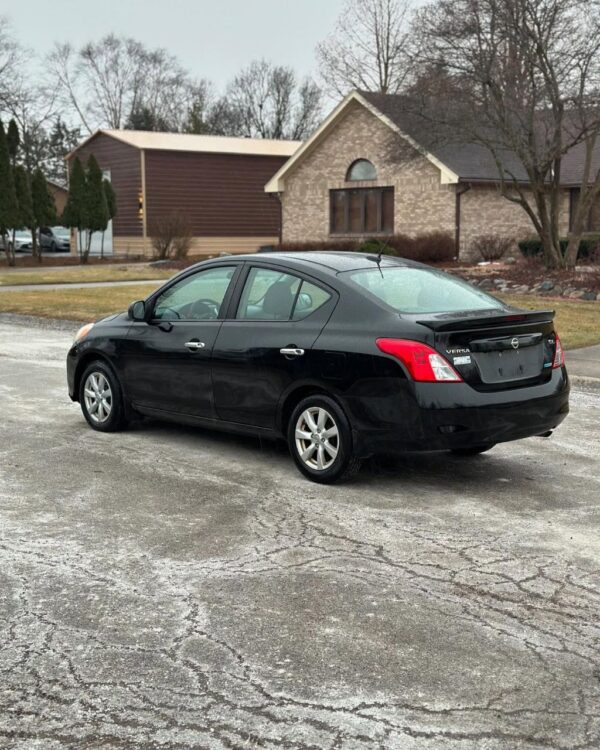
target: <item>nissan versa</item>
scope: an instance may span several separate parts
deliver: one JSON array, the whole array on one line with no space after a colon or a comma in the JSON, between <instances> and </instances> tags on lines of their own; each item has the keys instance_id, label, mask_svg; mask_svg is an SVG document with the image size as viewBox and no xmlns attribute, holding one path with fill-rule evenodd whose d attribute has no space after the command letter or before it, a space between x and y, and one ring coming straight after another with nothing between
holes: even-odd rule
<instances>
[{"instance_id":1,"label":"nissan versa","mask_svg":"<svg viewBox=\"0 0 600 750\"><path fill-rule=\"evenodd\" d=\"M213 427L234 432L285 438L298 469L310 479L328 484L355 472L361 459L377 453L448 450L466 456L482 453L498 443L550 433L568 414L569 384L560 340L553 325L553 313L517 310L452 276L411 261L348 252L308 253L235 256L199 263L176 276L143 301L133 302L128 311L82 327L67 356L68 386L71 399L79 401L86 420L94 430L116 431L138 414Z\"/></svg>"}]
</instances>

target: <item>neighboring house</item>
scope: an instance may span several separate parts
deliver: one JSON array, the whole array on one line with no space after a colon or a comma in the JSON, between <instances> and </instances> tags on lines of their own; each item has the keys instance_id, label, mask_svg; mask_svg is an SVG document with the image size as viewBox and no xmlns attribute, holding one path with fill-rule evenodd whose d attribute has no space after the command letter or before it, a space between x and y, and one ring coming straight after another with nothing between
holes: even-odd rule
<instances>
[{"instance_id":1,"label":"neighboring house","mask_svg":"<svg viewBox=\"0 0 600 750\"><path fill-rule=\"evenodd\" d=\"M266 192L279 195L282 205L282 238L284 242L339 240L397 233L412 235L441 230L453 236L461 256L468 257L472 240L482 234L497 234L518 240L534 234L534 228L524 210L501 195L498 188L498 170L486 148L473 144L455 143L436 148L424 146L429 140L423 128L419 129L403 109L403 97L355 91L346 97L316 131L265 185ZM568 231L572 200L576 198L582 150L578 150L564 158L563 185L560 226L562 234ZM600 230L600 205L592 211L588 231Z\"/></svg>"},{"instance_id":2,"label":"neighboring house","mask_svg":"<svg viewBox=\"0 0 600 750\"><path fill-rule=\"evenodd\" d=\"M84 164L92 153L107 177L111 179L117 198L117 215L112 223L112 248L114 253L151 255L151 235L153 226L170 213L177 212L187 217L193 235L192 254L216 254L222 252L253 252L261 245L278 243L280 233L280 204L275 198L264 193L264 184L298 148L299 142L122 130L100 130L92 135L67 156L70 165L77 155Z\"/></svg>"},{"instance_id":3,"label":"neighboring house","mask_svg":"<svg viewBox=\"0 0 600 750\"><path fill-rule=\"evenodd\" d=\"M66 204L67 195L68 193L66 188L52 181L48 180L47 183L49 190L54 199L58 217L60 218Z\"/></svg>"}]
</instances>

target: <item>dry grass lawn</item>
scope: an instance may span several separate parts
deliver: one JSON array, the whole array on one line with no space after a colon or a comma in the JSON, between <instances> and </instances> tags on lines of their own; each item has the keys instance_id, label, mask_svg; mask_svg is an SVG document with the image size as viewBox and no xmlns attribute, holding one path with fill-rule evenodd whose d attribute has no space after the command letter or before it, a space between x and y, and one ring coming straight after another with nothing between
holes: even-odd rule
<instances>
[{"instance_id":1,"label":"dry grass lawn","mask_svg":"<svg viewBox=\"0 0 600 750\"><path fill-rule=\"evenodd\" d=\"M8 312L77 321L92 321L110 314L126 310L131 302L144 298L156 289L156 284L141 284L118 287L95 287L87 289L78 288L72 289L54 289L30 291L16 291L0 292L0 312Z\"/></svg>"},{"instance_id":2,"label":"dry grass lawn","mask_svg":"<svg viewBox=\"0 0 600 750\"><path fill-rule=\"evenodd\" d=\"M0 272L0 286L34 284L75 283L117 281L132 281L154 279L165 279L177 272L170 270L153 268L146 264L133 264L129 266L120 267L102 266L75 267L58 270L51 269L35 271Z\"/></svg>"},{"instance_id":3,"label":"dry grass lawn","mask_svg":"<svg viewBox=\"0 0 600 750\"><path fill-rule=\"evenodd\" d=\"M555 321L556 327L565 348L570 349L592 345L600 343L600 302L589 302L523 295L506 294L504 295L496 295L509 304L526 309L549 310L556 310Z\"/></svg>"},{"instance_id":4,"label":"dry grass lawn","mask_svg":"<svg viewBox=\"0 0 600 750\"><path fill-rule=\"evenodd\" d=\"M109 314L125 310L132 301L144 298L156 288L156 284L140 284L121 287L106 288L72 289L0 292L0 312L9 312L70 320L83 321L94 320ZM552 309L556 311L556 324L564 346L570 349L600 343L600 302L587 302L520 295L502 295L503 299L510 304L527 309Z\"/></svg>"}]
</instances>

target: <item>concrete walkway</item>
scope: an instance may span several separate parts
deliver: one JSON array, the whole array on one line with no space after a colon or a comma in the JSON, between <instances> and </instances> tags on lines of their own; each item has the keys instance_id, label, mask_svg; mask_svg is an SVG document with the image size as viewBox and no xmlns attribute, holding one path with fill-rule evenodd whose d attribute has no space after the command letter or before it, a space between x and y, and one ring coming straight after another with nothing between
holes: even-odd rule
<instances>
[{"instance_id":1,"label":"concrete walkway","mask_svg":"<svg viewBox=\"0 0 600 750\"><path fill-rule=\"evenodd\" d=\"M597 382L600 386L600 345L597 345L578 349L567 350L565 353L567 369L572 379L579 379L583 381Z\"/></svg>"},{"instance_id":2,"label":"concrete walkway","mask_svg":"<svg viewBox=\"0 0 600 750\"><path fill-rule=\"evenodd\" d=\"M11 291L40 291L49 290L72 289L90 288L99 287L112 287L127 286L143 284L154 284L157 286L168 280L164 278L162 279L128 280L118 281L92 282L60 283L38 284L4 285L0 285L0 293Z\"/></svg>"}]
</instances>

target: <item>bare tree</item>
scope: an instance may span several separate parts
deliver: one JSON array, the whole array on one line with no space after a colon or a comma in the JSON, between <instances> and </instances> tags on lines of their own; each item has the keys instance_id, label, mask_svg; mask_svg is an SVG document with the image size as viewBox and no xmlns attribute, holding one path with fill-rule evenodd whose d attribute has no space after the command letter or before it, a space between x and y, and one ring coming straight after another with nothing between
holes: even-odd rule
<instances>
[{"instance_id":1,"label":"bare tree","mask_svg":"<svg viewBox=\"0 0 600 750\"><path fill-rule=\"evenodd\" d=\"M350 89L360 89L385 93L397 93L403 86L410 70L410 62L407 53L409 30L408 26L409 0L347 0L332 33L317 46L317 56L321 75L329 92L337 96L344 96Z\"/></svg>"},{"instance_id":2,"label":"bare tree","mask_svg":"<svg viewBox=\"0 0 600 750\"><path fill-rule=\"evenodd\" d=\"M84 130L90 133L100 127L118 129L135 126L139 122L144 129L183 131L192 107L199 99L208 95L209 85L205 80L195 81L172 54L163 49L150 50L136 40L111 34L95 42L90 42L78 50L67 44L56 45L48 59L51 79L55 84L63 103L76 114Z\"/></svg>"},{"instance_id":3,"label":"bare tree","mask_svg":"<svg viewBox=\"0 0 600 750\"><path fill-rule=\"evenodd\" d=\"M217 105L228 134L246 136L246 137L304 139L317 127L321 114L321 92L314 82L308 79L298 83L295 74L290 68L274 65L265 60L253 62L238 74L227 89L226 97Z\"/></svg>"},{"instance_id":4,"label":"bare tree","mask_svg":"<svg viewBox=\"0 0 600 750\"><path fill-rule=\"evenodd\" d=\"M423 111L429 118L429 125L485 147L495 161L501 193L526 212L543 242L546 264L551 268L574 264L586 214L593 198L600 190L600 177L592 172L592 153L600 128L600 3L596 0L438 0L418 13L414 36L416 57L424 72L421 82L429 87L424 96L424 86L416 87ZM559 245L559 222L564 191L561 180L564 156L574 148L583 148L585 167L578 212L575 217L571 247L565 261Z\"/></svg>"},{"instance_id":5,"label":"bare tree","mask_svg":"<svg viewBox=\"0 0 600 750\"><path fill-rule=\"evenodd\" d=\"M13 37L12 30L8 21L4 16L0 16L0 111L5 108L6 103L14 94L15 82L19 80L20 76L20 67L24 60L25 52Z\"/></svg>"}]
</instances>

